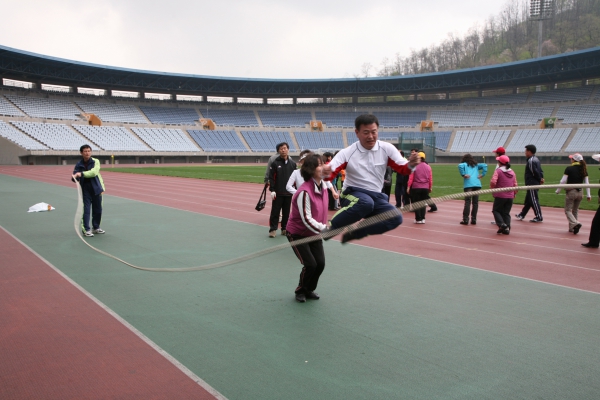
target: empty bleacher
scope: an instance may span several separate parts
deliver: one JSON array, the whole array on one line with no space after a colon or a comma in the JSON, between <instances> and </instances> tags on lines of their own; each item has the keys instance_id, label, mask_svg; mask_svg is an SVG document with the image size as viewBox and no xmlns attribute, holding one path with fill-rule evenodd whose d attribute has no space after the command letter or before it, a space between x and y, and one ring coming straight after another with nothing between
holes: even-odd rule
<instances>
[{"instance_id":1,"label":"empty bleacher","mask_svg":"<svg viewBox=\"0 0 600 400\"><path fill-rule=\"evenodd\" d=\"M283 142L287 142L289 145L290 151L297 151L296 147L293 142L289 132L273 131L241 131L242 134L252 151L263 152L276 152L276 145Z\"/></svg>"},{"instance_id":2,"label":"empty bleacher","mask_svg":"<svg viewBox=\"0 0 600 400\"><path fill-rule=\"evenodd\" d=\"M432 111L431 114L430 119L438 123L438 126L443 127L480 127L484 125L489 110L485 109L483 110L460 110L446 111L448 110Z\"/></svg>"},{"instance_id":3,"label":"empty bleacher","mask_svg":"<svg viewBox=\"0 0 600 400\"><path fill-rule=\"evenodd\" d=\"M203 117L212 119L215 124L219 126L258 127L259 125L253 110L232 110L210 109L203 109L200 110Z\"/></svg>"},{"instance_id":4,"label":"empty bleacher","mask_svg":"<svg viewBox=\"0 0 600 400\"><path fill-rule=\"evenodd\" d=\"M458 131L456 132L452 146L449 151L455 153L489 153L501 146L504 146L511 132L510 130L472 130L470 131Z\"/></svg>"},{"instance_id":5,"label":"empty bleacher","mask_svg":"<svg viewBox=\"0 0 600 400\"><path fill-rule=\"evenodd\" d=\"M556 115L558 119L563 120L562 122L568 124L600 123L600 105L596 104L597 105L589 105L567 106L560 107Z\"/></svg>"},{"instance_id":6,"label":"empty bleacher","mask_svg":"<svg viewBox=\"0 0 600 400\"><path fill-rule=\"evenodd\" d=\"M527 92L522 94L513 94L493 96L481 97L465 98L462 104L470 106L475 105L498 105L517 104L526 103L528 96Z\"/></svg>"},{"instance_id":7,"label":"empty bleacher","mask_svg":"<svg viewBox=\"0 0 600 400\"><path fill-rule=\"evenodd\" d=\"M99 117L102 121L109 122L133 123L136 124L147 124L149 122L136 106L123 104L95 103L78 101L77 104L85 113L92 113Z\"/></svg>"},{"instance_id":8,"label":"empty bleacher","mask_svg":"<svg viewBox=\"0 0 600 400\"><path fill-rule=\"evenodd\" d=\"M40 118L70 120L78 120L81 112L71 101L34 97L27 97L8 94L5 96L7 98L24 112L31 117Z\"/></svg>"},{"instance_id":9,"label":"empty bleacher","mask_svg":"<svg viewBox=\"0 0 600 400\"><path fill-rule=\"evenodd\" d=\"M137 136L155 151L172 152L190 152L199 151L198 147L196 146L182 130L178 129L152 128L133 127L132 130Z\"/></svg>"},{"instance_id":10,"label":"empty bleacher","mask_svg":"<svg viewBox=\"0 0 600 400\"><path fill-rule=\"evenodd\" d=\"M354 121L359 115L367 113L366 111L357 111L353 112L343 111L339 112L325 111L315 111L316 119L321 121L329 127L342 128L354 128Z\"/></svg>"},{"instance_id":11,"label":"empty bleacher","mask_svg":"<svg viewBox=\"0 0 600 400\"><path fill-rule=\"evenodd\" d=\"M446 152L452 132L453 131L436 131L432 132L435 138L435 148ZM416 132L401 132L399 133L402 137L401 140L417 140L424 139L425 135L430 133Z\"/></svg>"},{"instance_id":12,"label":"empty bleacher","mask_svg":"<svg viewBox=\"0 0 600 400\"><path fill-rule=\"evenodd\" d=\"M594 128L579 128L566 148L565 151L570 153L577 152L589 152L600 153L600 127L596 127Z\"/></svg>"},{"instance_id":13,"label":"empty bleacher","mask_svg":"<svg viewBox=\"0 0 600 400\"><path fill-rule=\"evenodd\" d=\"M553 107L535 107L531 108L512 108L498 109L494 110L487 126L528 126L535 125L545 117L550 117L554 109Z\"/></svg>"},{"instance_id":14,"label":"empty bleacher","mask_svg":"<svg viewBox=\"0 0 600 400\"><path fill-rule=\"evenodd\" d=\"M507 153L517 153L522 154L526 145L531 144L535 145L538 153L556 153L560 151L570 134L573 128L558 128L556 129L521 129L517 131L506 148Z\"/></svg>"},{"instance_id":15,"label":"empty bleacher","mask_svg":"<svg viewBox=\"0 0 600 400\"><path fill-rule=\"evenodd\" d=\"M181 125L185 124L189 125L193 125L201 118L194 109L190 108L155 107L144 106L140 106L140 109L153 124L170 124Z\"/></svg>"},{"instance_id":16,"label":"empty bleacher","mask_svg":"<svg viewBox=\"0 0 600 400\"><path fill-rule=\"evenodd\" d=\"M248 151L234 130L189 130L188 132L197 144L206 152L248 152ZM274 147L269 150L274 152Z\"/></svg>"},{"instance_id":17,"label":"empty bleacher","mask_svg":"<svg viewBox=\"0 0 600 400\"><path fill-rule=\"evenodd\" d=\"M585 100L589 98L595 86L590 85L575 88L563 89L550 90L546 91L534 92L533 93L529 101L532 103L547 102L574 101L575 100Z\"/></svg>"},{"instance_id":18,"label":"empty bleacher","mask_svg":"<svg viewBox=\"0 0 600 400\"><path fill-rule=\"evenodd\" d=\"M303 127L311 121L313 115L308 111L291 112L277 111L261 111L258 112L263 126L268 127Z\"/></svg>"},{"instance_id":19,"label":"empty bleacher","mask_svg":"<svg viewBox=\"0 0 600 400\"><path fill-rule=\"evenodd\" d=\"M313 131L311 132L294 132L298 146L301 148L298 150L303 150L307 149L311 150L326 149L331 150L335 149L337 150L345 148L341 132L327 132Z\"/></svg>"},{"instance_id":20,"label":"empty bleacher","mask_svg":"<svg viewBox=\"0 0 600 400\"><path fill-rule=\"evenodd\" d=\"M48 147L35 140L30 136L18 130L4 122L0 120L0 135L21 147L28 150L48 150Z\"/></svg>"},{"instance_id":21,"label":"empty bleacher","mask_svg":"<svg viewBox=\"0 0 600 400\"><path fill-rule=\"evenodd\" d=\"M40 123L17 121L10 122L16 127L50 148L54 150L75 150L79 151L81 145L85 144L89 144L87 139L83 137L70 127L63 124Z\"/></svg>"},{"instance_id":22,"label":"empty bleacher","mask_svg":"<svg viewBox=\"0 0 600 400\"><path fill-rule=\"evenodd\" d=\"M414 127L422 121L426 119L427 115L427 111L402 111L394 112L387 111L383 112L377 112L376 115L382 128L401 128Z\"/></svg>"},{"instance_id":23,"label":"empty bleacher","mask_svg":"<svg viewBox=\"0 0 600 400\"><path fill-rule=\"evenodd\" d=\"M124 127L106 126L72 125L72 126L84 136L104 149L108 151L150 151L152 150L143 143Z\"/></svg>"},{"instance_id":24,"label":"empty bleacher","mask_svg":"<svg viewBox=\"0 0 600 400\"><path fill-rule=\"evenodd\" d=\"M11 116L24 116L25 114L6 99L4 97L0 96L0 115Z\"/></svg>"}]
</instances>

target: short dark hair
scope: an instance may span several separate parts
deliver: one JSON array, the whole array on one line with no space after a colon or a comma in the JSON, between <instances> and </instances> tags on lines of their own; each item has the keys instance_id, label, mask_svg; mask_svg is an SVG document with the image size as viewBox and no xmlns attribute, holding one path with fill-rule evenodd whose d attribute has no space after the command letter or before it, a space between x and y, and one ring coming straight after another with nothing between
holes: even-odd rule
<instances>
[{"instance_id":1,"label":"short dark hair","mask_svg":"<svg viewBox=\"0 0 600 400\"><path fill-rule=\"evenodd\" d=\"M355 127L358 131L358 128L359 130L361 125L369 125L375 123L379 128L379 123L378 119L375 115L371 114L363 114L358 116L355 120Z\"/></svg>"},{"instance_id":2,"label":"short dark hair","mask_svg":"<svg viewBox=\"0 0 600 400\"><path fill-rule=\"evenodd\" d=\"M525 146L525 149L529 151L533 154L537 154L536 153L537 150L535 145L531 144Z\"/></svg>"},{"instance_id":3,"label":"short dark hair","mask_svg":"<svg viewBox=\"0 0 600 400\"><path fill-rule=\"evenodd\" d=\"M84 149L89 148L91 150L92 150L91 146L87 144L85 144L81 146L80 149L80 153L82 153Z\"/></svg>"},{"instance_id":4,"label":"short dark hair","mask_svg":"<svg viewBox=\"0 0 600 400\"><path fill-rule=\"evenodd\" d=\"M285 145L289 150L289 144L286 142L281 142L276 145L276 151L278 152L280 148L281 147Z\"/></svg>"},{"instance_id":5,"label":"short dark hair","mask_svg":"<svg viewBox=\"0 0 600 400\"><path fill-rule=\"evenodd\" d=\"M417 153L419 152L419 149L415 148L414 148L409 151Z\"/></svg>"},{"instance_id":6,"label":"short dark hair","mask_svg":"<svg viewBox=\"0 0 600 400\"><path fill-rule=\"evenodd\" d=\"M300 170L301 175L305 181L309 181L313 176L318 166L323 164L322 160L321 155L315 153L311 153L305 158Z\"/></svg>"}]
</instances>

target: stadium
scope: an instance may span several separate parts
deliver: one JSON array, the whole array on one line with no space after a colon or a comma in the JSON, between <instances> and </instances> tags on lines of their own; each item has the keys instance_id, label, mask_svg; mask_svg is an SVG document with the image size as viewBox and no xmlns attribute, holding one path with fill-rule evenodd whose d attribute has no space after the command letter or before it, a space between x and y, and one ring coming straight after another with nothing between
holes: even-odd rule
<instances>
[{"instance_id":1,"label":"stadium","mask_svg":"<svg viewBox=\"0 0 600 400\"><path fill-rule=\"evenodd\" d=\"M298 397L329 399L593 399L599 396L600 265L598 248L580 246L595 229L600 145L600 46L511 62L431 73L331 79L278 79L240 78L153 71L77 61L0 45L0 372L0 399L294 399ZM354 126L357 115L375 114L380 122L378 138L401 150L420 149L433 170L432 200L440 209L426 213L427 224L418 224L411 205L400 208L401 226L344 244L342 237L313 236L323 247L327 260L315 297L300 303L294 289L305 264L283 226L270 237L268 218L278 196L269 199L263 180L267 163L281 142L289 143L289 156L296 161L301 151L342 151L360 140ZM518 213L528 190L522 178L527 160L524 147L535 143L550 190L539 189L544 223L514 217L509 234L497 231L489 185L496 162L493 150L504 146L516 172L519 189L511 215ZM91 145L107 190L101 194L102 228L85 238L81 215L85 198L75 172L83 157L82 143ZM580 153L588 166L592 197L581 204L577 232L571 230L563 209L567 187L559 182L574 153ZM459 224L467 194L457 167L466 152L487 163L477 222ZM197 172L173 176L151 170L170 167ZM327 224L349 205L326 211ZM267 197L263 211L255 204L263 188Z\"/></svg>"}]
</instances>

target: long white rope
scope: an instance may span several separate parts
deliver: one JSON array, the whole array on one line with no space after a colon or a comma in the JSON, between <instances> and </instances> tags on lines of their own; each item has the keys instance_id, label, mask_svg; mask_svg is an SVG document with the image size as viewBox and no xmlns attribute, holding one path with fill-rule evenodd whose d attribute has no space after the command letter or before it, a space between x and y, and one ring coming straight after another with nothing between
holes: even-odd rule
<instances>
[{"instance_id":1,"label":"long white rope","mask_svg":"<svg viewBox=\"0 0 600 400\"><path fill-rule=\"evenodd\" d=\"M212 269L240 263L249 260L287 248L323 239L327 240L344 232L349 232L376 224L389 219L395 218L403 211L409 212L426 206L433 203L438 204L446 201L462 199L480 195L521 190L555 189L600 188L600 184L566 184L523 186L506 188L486 189L476 191L457 193L429 199L410 204L410 205L388 211L365 219L353 225L331 230L319 235L307 237L296 241L288 242L255 252L235 258L215 263L192 267L178 268L150 268L137 266L93 246L84 239L81 227L81 220L83 212L82 190L79 183L75 182L77 189L78 201L74 219L74 227L78 236L88 247L97 252L133 268L145 271L156 272L186 272Z\"/></svg>"}]
</instances>

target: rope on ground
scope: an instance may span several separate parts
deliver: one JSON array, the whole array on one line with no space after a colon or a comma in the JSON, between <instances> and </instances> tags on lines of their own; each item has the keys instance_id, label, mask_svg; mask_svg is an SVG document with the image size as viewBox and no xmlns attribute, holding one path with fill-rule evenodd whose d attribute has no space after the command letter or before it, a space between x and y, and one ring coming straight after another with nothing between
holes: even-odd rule
<instances>
[{"instance_id":1,"label":"rope on ground","mask_svg":"<svg viewBox=\"0 0 600 400\"><path fill-rule=\"evenodd\" d=\"M78 236L88 247L97 252L135 269L152 272L186 272L213 269L236 264L262 256L296 245L300 245L322 239L326 240L345 232L349 232L376 224L389 219L395 218L403 211L409 212L421 208L451 200L457 200L480 195L523 190L553 189L600 188L600 184L564 184L523 186L506 188L486 189L475 191L457 193L429 199L421 201L367 218L353 225L335 229L329 230L319 235L307 237L296 241L288 242L245 255L235 258L215 263L192 267L178 268L150 268L137 266L93 246L84 239L81 226L81 218L83 211L82 191L79 183L75 182L77 188L78 200L74 221L74 227Z\"/></svg>"}]
</instances>

